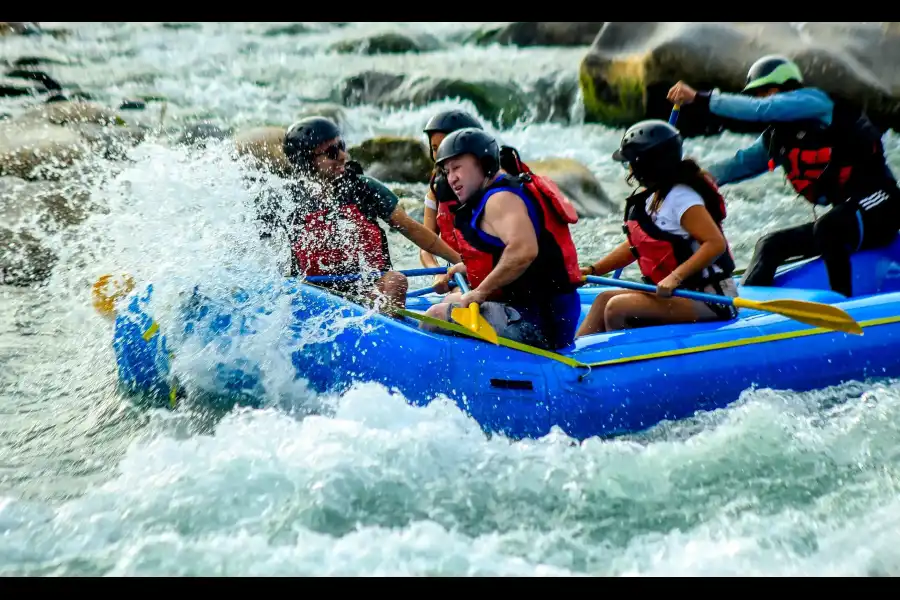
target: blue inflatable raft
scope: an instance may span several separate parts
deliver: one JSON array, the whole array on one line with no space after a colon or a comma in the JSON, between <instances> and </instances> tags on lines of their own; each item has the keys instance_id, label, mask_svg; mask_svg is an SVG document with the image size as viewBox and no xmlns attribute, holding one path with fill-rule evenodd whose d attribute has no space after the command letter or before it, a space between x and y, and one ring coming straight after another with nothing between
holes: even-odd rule
<instances>
[{"instance_id":1,"label":"blue inflatable raft","mask_svg":"<svg viewBox=\"0 0 900 600\"><path fill-rule=\"evenodd\" d=\"M229 298L208 298L197 289L182 309L183 320L164 331L147 312L153 285L132 293L116 317L114 341L120 383L127 389L174 403L179 389L170 374L170 359L190 340L192 349L213 344L225 349L239 336L255 336L255 322L268 311L262 306L276 295L289 294L294 318L279 342L289 348L295 378L303 378L316 393L341 392L356 382L379 382L403 395L412 404L425 405L441 395L450 398L488 432L498 432L515 439L545 436L555 425L576 439L638 431L665 420L675 420L728 405L750 387L765 387L801 391L870 378L900 376L900 239L887 249L860 252L853 257L854 297L849 299L830 290L823 263L816 259L782 269L773 288L740 287L741 296L752 300L795 299L834 304L849 313L863 328L862 336L811 327L779 315L744 309L736 321L658 326L581 337L554 360L474 339L424 332L413 319L399 320L376 314L314 286L287 279L274 288L257 293L241 292ZM253 406L266 395L258 364L232 350L205 379L192 377L191 385L202 393ZM583 319L597 293L611 288L587 286L581 289ZM424 310L440 298L433 295L409 298L410 310Z\"/></svg>"}]
</instances>

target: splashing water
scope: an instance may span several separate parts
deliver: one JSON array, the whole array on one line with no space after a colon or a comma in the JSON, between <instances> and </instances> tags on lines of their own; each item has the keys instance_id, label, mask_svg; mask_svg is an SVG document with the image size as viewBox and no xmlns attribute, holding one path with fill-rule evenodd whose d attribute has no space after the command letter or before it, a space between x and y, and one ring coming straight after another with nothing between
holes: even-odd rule
<instances>
[{"instance_id":1,"label":"splashing water","mask_svg":"<svg viewBox=\"0 0 900 600\"><path fill-rule=\"evenodd\" d=\"M900 572L898 505L900 386L896 382L856 383L809 393L751 389L732 407L615 440L575 443L557 431L544 439L514 442L486 435L456 407L439 397L427 407L414 407L381 385L360 384L342 396L317 396L293 377L290 352L364 321L337 321L325 332L311 323L296 335L284 335L293 321L288 297L272 284L283 279L283 255L257 235L255 201L265 190L281 191L285 183L273 176L261 181L226 141L191 150L151 135L121 162L95 160L79 182L101 208L77 227L49 235L48 244L60 257L47 284L31 289L0 289L0 575L296 575L893 575ZM91 25L68 41L11 40L10 47L72 53L82 62L60 68L61 77L96 89L102 99L151 90L168 97L173 114L211 116L230 126L291 122L305 99L322 99L340 78L367 69L416 74L436 71L501 79L523 70L534 73L574 70L584 50L450 47L431 54L374 57L325 53L323 46L369 32L372 23L333 29L317 23L302 37L263 35L273 24L207 24L175 32L152 24ZM255 290L265 310L254 323L255 333L230 346L182 345L173 364L180 381L199 390L218 362L244 356L259 364L268 407L208 418L188 411L141 410L116 390L111 324L91 309L90 286L103 273L125 273L153 287L152 312L167 335L180 330L179 308L195 286L212 298L230 298L235 290ZM494 133L519 148L526 162L552 156L576 158L594 172L612 199L629 193L620 168L607 160L622 132L576 122L571 125L523 123ZM761 233L810 218L774 174L729 188L727 232L742 267ZM346 108L348 144L382 134L418 136L429 115L459 103L444 101L421 107L388 109L371 106ZM575 239L585 257L597 258L620 242L620 214L580 222ZM728 134L687 142L687 152L705 163L725 156L753 138ZM397 268L418 267L417 248L396 233L389 236ZM421 23L397 27L445 35L478 25ZM898 168L897 138L886 135L891 166Z\"/></svg>"}]
</instances>

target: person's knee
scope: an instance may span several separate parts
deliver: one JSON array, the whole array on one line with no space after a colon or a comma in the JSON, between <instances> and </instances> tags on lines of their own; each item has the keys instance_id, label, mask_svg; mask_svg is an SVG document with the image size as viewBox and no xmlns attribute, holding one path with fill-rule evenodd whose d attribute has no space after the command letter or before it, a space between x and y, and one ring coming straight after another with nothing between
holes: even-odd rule
<instances>
[{"instance_id":1,"label":"person's knee","mask_svg":"<svg viewBox=\"0 0 900 600\"><path fill-rule=\"evenodd\" d=\"M447 315L449 311L447 304L442 303L433 305L426 310L425 314L426 316L442 320L447 320Z\"/></svg>"},{"instance_id":2,"label":"person's knee","mask_svg":"<svg viewBox=\"0 0 900 600\"><path fill-rule=\"evenodd\" d=\"M449 321L450 305L443 303L430 306L425 312L425 316L442 321ZM441 328L423 321L418 324L420 329L431 332L442 332Z\"/></svg>"},{"instance_id":3,"label":"person's knee","mask_svg":"<svg viewBox=\"0 0 900 600\"><path fill-rule=\"evenodd\" d=\"M604 320L607 330L624 328L624 325L631 312L632 303L628 295L616 295L608 300L604 312Z\"/></svg>"},{"instance_id":4,"label":"person's knee","mask_svg":"<svg viewBox=\"0 0 900 600\"><path fill-rule=\"evenodd\" d=\"M613 298L619 294L619 291L610 290L598 294L592 304L592 307L599 307L607 303Z\"/></svg>"},{"instance_id":5,"label":"person's knee","mask_svg":"<svg viewBox=\"0 0 900 600\"><path fill-rule=\"evenodd\" d=\"M782 246L780 232L774 232L762 236L755 244L755 252L758 256L765 257L773 256L779 254L779 250Z\"/></svg>"}]
</instances>

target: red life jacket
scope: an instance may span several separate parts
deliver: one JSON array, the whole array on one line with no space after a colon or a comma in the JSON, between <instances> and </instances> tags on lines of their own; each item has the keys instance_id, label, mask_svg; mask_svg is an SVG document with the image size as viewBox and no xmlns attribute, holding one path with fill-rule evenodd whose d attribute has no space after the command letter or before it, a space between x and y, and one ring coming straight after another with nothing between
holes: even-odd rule
<instances>
[{"instance_id":1,"label":"red life jacket","mask_svg":"<svg viewBox=\"0 0 900 600\"><path fill-rule=\"evenodd\" d=\"M625 218L623 229L631 246L630 250L637 259L639 269L646 284L657 285L694 254L699 245L696 241L663 231L654 224L646 209L646 202L653 192L645 190L629 197L626 203ZM712 263L719 267L720 273L708 267L684 281L680 287L686 289L702 290L705 286L730 278L736 268L731 250L726 239L726 250ZM721 230L721 223L726 215L724 199L715 188L691 187L700 194L708 211Z\"/></svg>"},{"instance_id":2,"label":"red life jacket","mask_svg":"<svg viewBox=\"0 0 900 600\"><path fill-rule=\"evenodd\" d=\"M455 227L460 237L471 249L460 253L466 266L467 277L474 290L494 269L502 254L505 247L501 240L483 231L478 225L483 215L486 203L493 194L502 191L512 192L522 199L526 206L538 239L538 256L519 278L497 291L491 298L508 302L526 304L541 303L554 296L571 292L583 283L576 250L564 216L558 213L553 202L543 195L533 196L522 179L503 174L482 192L480 196L473 198L455 209Z\"/></svg>"},{"instance_id":3,"label":"red life jacket","mask_svg":"<svg viewBox=\"0 0 900 600\"><path fill-rule=\"evenodd\" d=\"M578 222L578 216L577 211L570 201L552 179L534 173L526 163L522 162L518 152L514 147L503 146L500 153L501 168L511 175L520 177L529 193L536 198L541 198L544 203L553 206L554 224L561 222L568 224L574 224Z\"/></svg>"},{"instance_id":4,"label":"red life jacket","mask_svg":"<svg viewBox=\"0 0 900 600\"><path fill-rule=\"evenodd\" d=\"M805 121L772 125L762 135L769 152L769 170L773 171L778 166L782 167L788 181L797 193L813 204L839 204L851 197L861 198L874 190L895 185L885 162L880 131L859 110L836 102L831 125L825 126L818 122Z\"/></svg>"},{"instance_id":5,"label":"red life jacket","mask_svg":"<svg viewBox=\"0 0 900 600\"><path fill-rule=\"evenodd\" d=\"M440 237L458 253L467 267L467 277L469 284L473 289L479 285L483 279L482 273L489 272L492 267L490 260L482 253L469 244L455 227L455 210L460 204L457 197L443 176L435 175L431 181L430 186L438 204L436 220L440 233ZM498 298L500 294L493 294L492 299ZM473 270L468 270L470 264Z\"/></svg>"},{"instance_id":6,"label":"red life jacket","mask_svg":"<svg viewBox=\"0 0 900 600\"><path fill-rule=\"evenodd\" d=\"M436 222L441 239L459 254L461 241L454 228L454 216L452 211L459 203L457 198L443 176L435 172L428 184L436 200L437 206Z\"/></svg>"},{"instance_id":7,"label":"red life jacket","mask_svg":"<svg viewBox=\"0 0 900 600\"><path fill-rule=\"evenodd\" d=\"M335 209L322 209L304 214L295 225L295 237L292 248L299 273L309 276L316 275L341 275L362 273L371 270L386 271L392 269L385 234L378 224L365 216L356 203L347 201Z\"/></svg>"}]
</instances>

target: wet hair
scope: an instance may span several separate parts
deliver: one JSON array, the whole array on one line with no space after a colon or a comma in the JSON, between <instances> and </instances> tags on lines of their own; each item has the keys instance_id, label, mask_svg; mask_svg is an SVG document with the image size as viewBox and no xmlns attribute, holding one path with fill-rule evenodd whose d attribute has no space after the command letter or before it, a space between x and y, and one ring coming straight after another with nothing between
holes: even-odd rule
<instances>
[{"instance_id":1,"label":"wet hair","mask_svg":"<svg viewBox=\"0 0 900 600\"><path fill-rule=\"evenodd\" d=\"M670 172L660 176L660 181L655 181L652 187L654 194L648 213L652 214L658 211L663 201L675 186L679 184L686 185L698 193L703 199L708 211L712 207L718 207L720 203L720 194L711 175L700 167L693 159L685 158ZM713 219L718 222L725 216L721 214L712 214Z\"/></svg>"}]
</instances>

